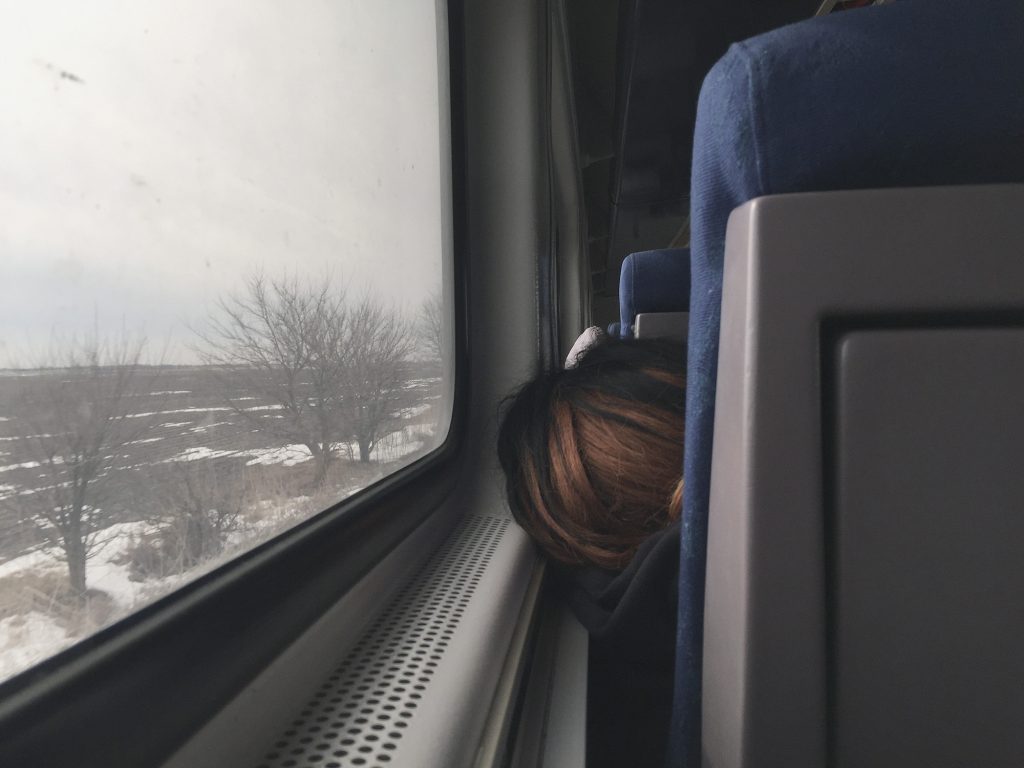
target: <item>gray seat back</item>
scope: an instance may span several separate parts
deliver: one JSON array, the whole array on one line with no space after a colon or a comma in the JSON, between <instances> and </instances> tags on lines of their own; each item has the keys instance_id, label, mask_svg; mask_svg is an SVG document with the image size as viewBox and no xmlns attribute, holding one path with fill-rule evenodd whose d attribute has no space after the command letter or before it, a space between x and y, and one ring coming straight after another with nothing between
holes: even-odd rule
<instances>
[{"instance_id":1,"label":"gray seat back","mask_svg":"<svg viewBox=\"0 0 1024 768\"><path fill-rule=\"evenodd\" d=\"M710 503L703 672L703 748L705 765L864 768L1024 765L1024 375L1024 185L795 194L761 198L739 207L730 218L726 248Z\"/></svg>"}]
</instances>

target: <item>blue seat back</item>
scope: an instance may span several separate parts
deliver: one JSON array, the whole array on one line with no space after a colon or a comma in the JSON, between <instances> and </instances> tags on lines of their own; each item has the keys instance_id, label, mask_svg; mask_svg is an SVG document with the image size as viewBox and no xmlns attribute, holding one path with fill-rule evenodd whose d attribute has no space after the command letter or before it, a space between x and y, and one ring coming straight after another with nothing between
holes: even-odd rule
<instances>
[{"instance_id":1,"label":"blue seat back","mask_svg":"<svg viewBox=\"0 0 1024 768\"><path fill-rule=\"evenodd\" d=\"M620 273L619 292L620 322L618 326L618 336L627 338L633 335L636 315L642 313L667 312L688 312L690 281L690 252L688 248L643 251L628 255L623 262Z\"/></svg>"},{"instance_id":2,"label":"blue seat back","mask_svg":"<svg viewBox=\"0 0 1024 768\"><path fill-rule=\"evenodd\" d=\"M989 0L983 4L952 0L900 0L894 3L808 20L734 45L707 75L699 100L693 158L691 210L692 285L690 311L684 517L682 529L675 703L670 753L672 765L700 765L702 630L709 484L714 419L724 242L729 212L748 200L765 195L795 192L1024 181L1024 4L1016 0Z\"/></svg>"}]
</instances>

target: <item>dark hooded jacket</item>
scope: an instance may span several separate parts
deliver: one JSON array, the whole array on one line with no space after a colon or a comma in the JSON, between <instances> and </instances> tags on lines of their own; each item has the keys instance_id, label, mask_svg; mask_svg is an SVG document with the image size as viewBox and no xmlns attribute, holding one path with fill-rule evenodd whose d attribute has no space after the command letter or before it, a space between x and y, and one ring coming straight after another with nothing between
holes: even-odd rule
<instances>
[{"instance_id":1,"label":"dark hooded jacket","mask_svg":"<svg viewBox=\"0 0 1024 768\"><path fill-rule=\"evenodd\" d=\"M587 730L587 768L661 767L664 762L672 702L679 553L679 523L675 524L645 541L624 572L608 571L594 567L576 568L560 565L554 567L555 583L578 619L590 633Z\"/></svg>"}]
</instances>

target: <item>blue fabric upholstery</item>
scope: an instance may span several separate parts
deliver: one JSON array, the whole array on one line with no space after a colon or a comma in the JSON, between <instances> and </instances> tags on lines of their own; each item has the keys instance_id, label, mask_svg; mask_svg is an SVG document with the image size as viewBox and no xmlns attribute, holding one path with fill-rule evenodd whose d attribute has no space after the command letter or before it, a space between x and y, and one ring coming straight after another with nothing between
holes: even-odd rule
<instances>
[{"instance_id":1,"label":"blue fabric upholstery","mask_svg":"<svg viewBox=\"0 0 1024 768\"><path fill-rule=\"evenodd\" d=\"M650 312L688 312L690 283L690 252L688 248L644 251L631 254L624 259L620 272L619 295L620 316L619 337L626 338L633 335L636 314Z\"/></svg>"},{"instance_id":2,"label":"blue fabric upholstery","mask_svg":"<svg viewBox=\"0 0 1024 768\"><path fill-rule=\"evenodd\" d=\"M689 768L700 764L700 713L704 578L724 244L728 213L757 196L804 191L1024 181L1024 4L1017 0L991 0L981 3L951 0L901 0L895 3L808 20L734 45L706 77L699 100L693 158L691 210L692 285L689 347L684 519L682 529L675 699L670 764Z\"/></svg>"}]
</instances>

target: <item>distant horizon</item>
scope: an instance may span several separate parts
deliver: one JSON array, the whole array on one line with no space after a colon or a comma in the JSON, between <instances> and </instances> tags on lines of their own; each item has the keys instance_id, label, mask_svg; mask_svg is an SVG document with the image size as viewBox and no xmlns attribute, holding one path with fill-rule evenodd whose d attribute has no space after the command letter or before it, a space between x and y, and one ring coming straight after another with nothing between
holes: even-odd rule
<instances>
[{"instance_id":1,"label":"distant horizon","mask_svg":"<svg viewBox=\"0 0 1024 768\"><path fill-rule=\"evenodd\" d=\"M206 349L200 334L207 332L214 315L208 313L201 322L191 326L181 324L175 329L179 331L176 341L166 337L151 341L151 337L144 333L133 334L123 327L100 334L95 329L85 332L57 334L53 330L42 340L17 344L0 336L0 370L40 370L57 369L68 366L38 364L39 360L66 354L69 349L98 336L102 342L141 342L144 349L151 348L164 358L161 362L149 361L142 364L152 367L166 366L177 367L189 367L210 365L202 361L202 356L213 351ZM438 285L426 291L419 304L407 310L401 315L408 321L414 324L418 321L420 309L433 297L441 293ZM382 293L363 287L358 290L342 289L342 294L357 296L380 296ZM397 302L381 301L385 307L395 307Z\"/></svg>"},{"instance_id":2,"label":"distant horizon","mask_svg":"<svg viewBox=\"0 0 1024 768\"><path fill-rule=\"evenodd\" d=\"M124 367L151 368L207 368L216 367L225 368L236 367L235 365L214 363L138 363L130 365L100 365L100 369L107 368L114 369ZM0 367L0 375L7 373L19 373L68 370L84 366L45 366L43 367Z\"/></svg>"},{"instance_id":3,"label":"distant horizon","mask_svg":"<svg viewBox=\"0 0 1024 768\"><path fill-rule=\"evenodd\" d=\"M100 369L113 369L125 367L130 367L154 369L222 368L226 369L252 367L241 363L136 363L123 365L99 365ZM52 371L70 370L87 366L65 366L23 367L0 367L0 375ZM414 356L404 359L409 363L431 363L440 364L440 361L431 358Z\"/></svg>"}]
</instances>

